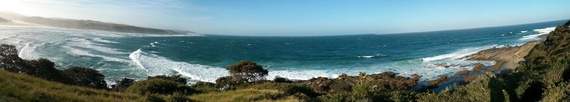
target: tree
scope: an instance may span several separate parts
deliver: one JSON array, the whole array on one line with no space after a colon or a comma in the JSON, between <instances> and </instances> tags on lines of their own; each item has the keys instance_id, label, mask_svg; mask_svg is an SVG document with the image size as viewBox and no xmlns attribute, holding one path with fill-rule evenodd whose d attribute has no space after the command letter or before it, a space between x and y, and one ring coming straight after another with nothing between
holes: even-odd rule
<instances>
[{"instance_id":1,"label":"tree","mask_svg":"<svg viewBox=\"0 0 570 102\"><path fill-rule=\"evenodd\" d=\"M259 81L259 80L263 80L266 75L268 75L268 70L264 69L263 68L262 66L255 63L256 62L248 61L241 61L241 62L236 64L230 65L228 69L229 69L231 76L237 78L244 79L250 82Z\"/></svg>"}]
</instances>

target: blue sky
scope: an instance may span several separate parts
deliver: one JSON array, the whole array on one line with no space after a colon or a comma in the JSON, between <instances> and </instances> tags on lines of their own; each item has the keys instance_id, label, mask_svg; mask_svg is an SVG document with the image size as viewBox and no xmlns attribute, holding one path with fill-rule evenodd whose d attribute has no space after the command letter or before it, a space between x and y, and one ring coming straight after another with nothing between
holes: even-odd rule
<instances>
[{"instance_id":1,"label":"blue sky","mask_svg":"<svg viewBox=\"0 0 570 102\"><path fill-rule=\"evenodd\" d=\"M214 34L237 35L280 36L308 36L354 34L375 33L379 34L388 33L416 32L484 27L519 24L566 19L570 19L570 13L568 5L570 0L0 0L0 11L6 11L20 13L27 15L64 18L88 19L129 24L140 26L188 30L201 33Z\"/></svg>"}]
</instances>

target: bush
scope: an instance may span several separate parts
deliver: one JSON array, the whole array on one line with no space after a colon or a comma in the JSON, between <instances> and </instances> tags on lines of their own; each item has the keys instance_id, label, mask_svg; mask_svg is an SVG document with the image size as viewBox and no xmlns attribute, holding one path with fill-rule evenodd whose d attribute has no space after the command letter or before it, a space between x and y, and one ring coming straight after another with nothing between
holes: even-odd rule
<instances>
[{"instance_id":1,"label":"bush","mask_svg":"<svg viewBox=\"0 0 570 102\"><path fill-rule=\"evenodd\" d=\"M170 94L177 93L188 94L192 94L196 91L190 87L183 84L180 84L176 82L168 80L156 79L150 79L148 80L140 81L136 82L126 90L128 92L140 94L144 95L151 94Z\"/></svg>"},{"instance_id":2,"label":"bush","mask_svg":"<svg viewBox=\"0 0 570 102\"><path fill-rule=\"evenodd\" d=\"M116 91L123 91L127 89L127 88L133 84L134 84L135 80L127 78L124 78L122 79L118 81L117 81L115 85L112 85L112 89Z\"/></svg>"},{"instance_id":3,"label":"bush","mask_svg":"<svg viewBox=\"0 0 570 102\"><path fill-rule=\"evenodd\" d=\"M243 85L248 83L248 81L246 79L238 78L230 76L225 76L227 77L222 77L217 79L216 82L217 86L223 90L233 89L238 86Z\"/></svg>"},{"instance_id":4,"label":"bush","mask_svg":"<svg viewBox=\"0 0 570 102\"><path fill-rule=\"evenodd\" d=\"M85 86L94 88L98 88L102 89L107 88L107 85L105 80L104 79L104 75L93 69L78 67L73 67L63 71L63 72L66 76L70 78L73 85Z\"/></svg>"},{"instance_id":5,"label":"bush","mask_svg":"<svg viewBox=\"0 0 570 102\"><path fill-rule=\"evenodd\" d=\"M218 88L215 83L203 82L198 82L192 85L192 87L198 91L203 92L208 92L219 91Z\"/></svg>"},{"instance_id":6,"label":"bush","mask_svg":"<svg viewBox=\"0 0 570 102\"><path fill-rule=\"evenodd\" d=\"M184 95L182 94L176 94L178 93L171 95L165 97L166 102L192 102L192 100L191 100Z\"/></svg>"},{"instance_id":7,"label":"bush","mask_svg":"<svg viewBox=\"0 0 570 102\"><path fill-rule=\"evenodd\" d=\"M252 85L245 88L257 89L259 90L262 89L269 89L278 90L283 92L287 95L302 94L307 96L314 97L318 96L319 94L315 92L309 87L308 86L303 84L287 83L264 83L260 84Z\"/></svg>"},{"instance_id":8,"label":"bush","mask_svg":"<svg viewBox=\"0 0 570 102\"><path fill-rule=\"evenodd\" d=\"M158 75L160 76L156 76L148 77L148 79L160 79L173 81L181 84L187 84L187 79L182 77L181 75L174 75L170 76L162 75Z\"/></svg>"},{"instance_id":9,"label":"bush","mask_svg":"<svg viewBox=\"0 0 570 102\"><path fill-rule=\"evenodd\" d=\"M268 70L264 69L263 68L263 67L253 62L249 61L240 61L242 62L232 65L230 65L228 69L229 69L231 76L234 77L238 78L245 79L250 82L259 81L259 80L263 80L266 75L268 74Z\"/></svg>"},{"instance_id":10,"label":"bush","mask_svg":"<svg viewBox=\"0 0 570 102\"><path fill-rule=\"evenodd\" d=\"M294 81L289 80L289 79L277 76L273 81L275 82L282 83L291 83Z\"/></svg>"},{"instance_id":11,"label":"bush","mask_svg":"<svg viewBox=\"0 0 570 102\"><path fill-rule=\"evenodd\" d=\"M28 74L38 77L48 80L55 81L63 83L71 84L75 84L74 83L69 77L71 76L68 76L63 73L59 70L55 68L55 63L52 62L46 59L40 59L36 60L26 61L29 66L27 68L21 69L19 70L22 71L23 71Z\"/></svg>"}]
</instances>

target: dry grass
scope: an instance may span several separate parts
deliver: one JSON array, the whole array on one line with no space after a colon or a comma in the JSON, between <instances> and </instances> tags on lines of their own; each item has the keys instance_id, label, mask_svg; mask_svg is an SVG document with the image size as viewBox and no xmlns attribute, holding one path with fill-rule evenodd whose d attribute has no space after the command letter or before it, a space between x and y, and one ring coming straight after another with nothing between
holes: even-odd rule
<instances>
[{"instance_id":1,"label":"dry grass","mask_svg":"<svg viewBox=\"0 0 570 102\"><path fill-rule=\"evenodd\" d=\"M144 101L146 97L139 96L134 94L114 92L104 90L100 90L82 87L66 85L59 83L48 81L23 74L18 74L0 70L0 101L14 102L18 102L22 101L24 102L37 101L46 101L67 102L71 101L76 102L115 102Z\"/></svg>"},{"instance_id":2,"label":"dry grass","mask_svg":"<svg viewBox=\"0 0 570 102\"><path fill-rule=\"evenodd\" d=\"M292 96L275 99L274 98L282 96L286 93L283 92L278 90L264 89L241 89L237 90L228 91L220 92L213 92L196 95L191 96L191 99L196 101L207 102L250 102L254 101L261 102L299 102L300 100Z\"/></svg>"}]
</instances>

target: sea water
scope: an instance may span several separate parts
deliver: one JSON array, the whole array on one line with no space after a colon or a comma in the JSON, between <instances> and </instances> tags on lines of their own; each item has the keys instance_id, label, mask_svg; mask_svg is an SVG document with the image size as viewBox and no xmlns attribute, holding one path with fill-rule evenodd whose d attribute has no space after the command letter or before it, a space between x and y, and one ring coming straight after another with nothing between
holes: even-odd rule
<instances>
[{"instance_id":1,"label":"sea water","mask_svg":"<svg viewBox=\"0 0 570 102\"><path fill-rule=\"evenodd\" d=\"M476 52L494 47L517 46L529 41L539 40L539 36L544 35L553 30L555 26L563 23L563 21L548 22L522 25L460 30L394 34L363 34L340 36L281 37L228 36L203 34L187 34L171 35L149 34L121 33L87 30L68 29L34 26L0 26L0 43L16 45L19 49L20 57L27 59L47 58L57 63L59 69L63 69L74 66L88 67L101 71L110 82L123 78L143 79L149 76L179 74L194 81L207 81L211 82L220 77L229 75L225 67L231 64L244 60L254 61L270 71L267 78L271 79L277 76L293 79L307 79L315 77L336 77L341 74L356 75L361 72L368 73L378 73L390 71L406 76L414 74L422 75L422 79L432 79L442 75L451 75L458 71L471 69L475 63L481 63L487 65L493 65L494 61L474 61L466 60L465 57Z\"/></svg>"}]
</instances>

